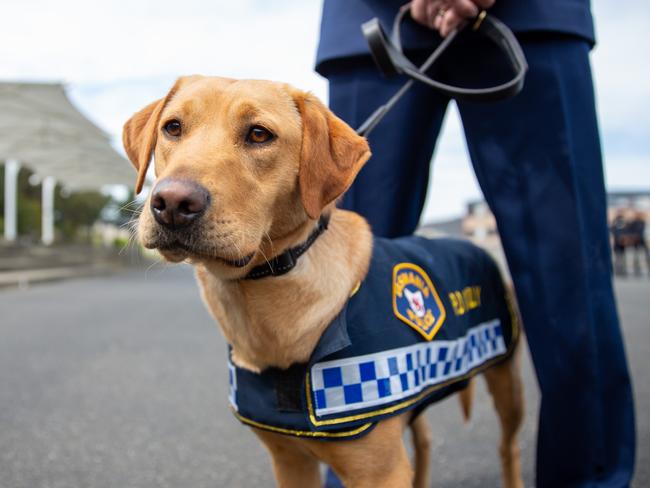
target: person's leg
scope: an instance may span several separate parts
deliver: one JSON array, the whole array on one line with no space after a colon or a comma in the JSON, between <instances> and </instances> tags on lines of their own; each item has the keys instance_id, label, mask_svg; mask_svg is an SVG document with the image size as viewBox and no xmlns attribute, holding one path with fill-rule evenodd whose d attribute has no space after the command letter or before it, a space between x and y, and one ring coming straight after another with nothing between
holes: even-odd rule
<instances>
[{"instance_id":1,"label":"person's leg","mask_svg":"<svg viewBox=\"0 0 650 488\"><path fill-rule=\"evenodd\" d=\"M615 244L614 249L614 270L616 276L626 276L625 247L619 244Z\"/></svg>"},{"instance_id":2,"label":"person's leg","mask_svg":"<svg viewBox=\"0 0 650 488\"><path fill-rule=\"evenodd\" d=\"M430 162L448 101L426 87L416 83L409 91L370 134L369 139L372 156L340 202L340 207L358 212L368 219L375 235L390 237L412 234L418 223L424 202L428 183ZM403 77L384 79L375 67L370 58L359 58L352 60L344 60L328 74L331 109L355 129L377 108L391 97L405 81Z\"/></svg>"},{"instance_id":3,"label":"person's leg","mask_svg":"<svg viewBox=\"0 0 650 488\"><path fill-rule=\"evenodd\" d=\"M630 380L611 282L611 262L606 221L606 198L587 44L577 38L527 39L522 42L530 67L523 91L514 99L489 105L459 104L472 161L480 184L496 219L513 278L542 395L538 433L537 488L578 487L628 487L633 472L635 445L634 409Z\"/></svg>"},{"instance_id":4,"label":"person's leg","mask_svg":"<svg viewBox=\"0 0 650 488\"><path fill-rule=\"evenodd\" d=\"M641 275L641 267L640 263L639 254L642 250L640 242L636 242L632 247L633 257L633 263L634 275L638 277L642 276Z\"/></svg>"}]
</instances>

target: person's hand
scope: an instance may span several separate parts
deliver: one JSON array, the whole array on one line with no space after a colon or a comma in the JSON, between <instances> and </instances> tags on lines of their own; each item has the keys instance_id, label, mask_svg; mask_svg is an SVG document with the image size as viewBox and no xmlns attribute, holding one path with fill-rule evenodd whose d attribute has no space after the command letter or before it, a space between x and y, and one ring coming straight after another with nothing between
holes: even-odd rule
<instances>
[{"instance_id":1,"label":"person's hand","mask_svg":"<svg viewBox=\"0 0 650 488\"><path fill-rule=\"evenodd\" d=\"M411 14L414 20L430 28L438 30L440 34L444 37L466 20L476 17L482 9L486 9L492 6L496 0L413 0L411 3Z\"/></svg>"}]
</instances>

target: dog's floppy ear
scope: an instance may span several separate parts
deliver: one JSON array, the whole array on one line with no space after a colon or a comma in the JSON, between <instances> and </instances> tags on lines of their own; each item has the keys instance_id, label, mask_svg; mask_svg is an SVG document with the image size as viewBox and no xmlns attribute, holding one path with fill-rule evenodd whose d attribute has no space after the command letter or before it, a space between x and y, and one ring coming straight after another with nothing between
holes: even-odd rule
<instances>
[{"instance_id":1,"label":"dog's floppy ear","mask_svg":"<svg viewBox=\"0 0 650 488\"><path fill-rule=\"evenodd\" d=\"M167 103L177 91L184 79L185 78L179 78L166 96L148 105L135 114L124 124L122 137L125 150L130 161L134 165L138 172L135 189L136 194L140 193L145 180L146 175L157 139L157 128L162 110Z\"/></svg>"},{"instance_id":2,"label":"dog's floppy ear","mask_svg":"<svg viewBox=\"0 0 650 488\"><path fill-rule=\"evenodd\" d=\"M148 105L131 117L124 125L122 137L124 147L129 159L138 172L135 189L137 195L142 189L151 158L151 155L156 143L157 135L157 126L161 111L164 104L164 99L160 99Z\"/></svg>"},{"instance_id":3,"label":"dog's floppy ear","mask_svg":"<svg viewBox=\"0 0 650 488\"><path fill-rule=\"evenodd\" d=\"M295 92L294 99L302 118L303 131L299 177L300 194L305 209L310 218L315 219L319 217L323 208L332 202L348 189L361 168L371 155L366 139L356 134L354 130L336 116L313 95L302 92Z\"/></svg>"}]
</instances>

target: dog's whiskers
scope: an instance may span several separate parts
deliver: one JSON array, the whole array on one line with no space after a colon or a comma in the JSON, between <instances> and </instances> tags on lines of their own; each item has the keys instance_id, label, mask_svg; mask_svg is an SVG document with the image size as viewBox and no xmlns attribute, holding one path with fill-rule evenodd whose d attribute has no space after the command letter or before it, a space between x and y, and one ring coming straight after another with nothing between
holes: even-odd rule
<instances>
[{"instance_id":1,"label":"dog's whiskers","mask_svg":"<svg viewBox=\"0 0 650 488\"><path fill-rule=\"evenodd\" d=\"M121 211L127 211L131 210L135 207L137 206L141 208L143 207L143 203L136 201L138 200L133 200L128 202L127 202L118 209Z\"/></svg>"},{"instance_id":2,"label":"dog's whiskers","mask_svg":"<svg viewBox=\"0 0 650 488\"><path fill-rule=\"evenodd\" d=\"M137 225L138 223L136 219L133 219L123 224L122 224L121 228L127 228L129 235L125 244L121 248L118 253L119 257L127 250L135 245L137 234Z\"/></svg>"},{"instance_id":3,"label":"dog's whiskers","mask_svg":"<svg viewBox=\"0 0 650 488\"><path fill-rule=\"evenodd\" d=\"M159 258L155 260L146 268L145 273L145 279L148 279L148 274L155 266L159 264L162 265L164 271L165 266L164 265L166 264L162 257L159 257Z\"/></svg>"}]
</instances>

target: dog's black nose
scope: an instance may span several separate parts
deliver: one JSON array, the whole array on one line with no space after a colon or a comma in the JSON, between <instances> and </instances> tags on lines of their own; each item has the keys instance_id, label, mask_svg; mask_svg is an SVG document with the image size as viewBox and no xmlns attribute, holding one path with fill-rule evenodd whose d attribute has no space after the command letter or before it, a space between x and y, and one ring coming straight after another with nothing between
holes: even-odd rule
<instances>
[{"instance_id":1,"label":"dog's black nose","mask_svg":"<svg viewBox=\"0 0 650 488\"><path fill-rule=\"evenodd\" d=\"M209 204L209 192L199 184L191 181L166 178L158 183L154 189L151 198L150 207L155 219L159 224L171 229L177 229L187 226L204 213Z\"/></svg>"}]
</instances>

